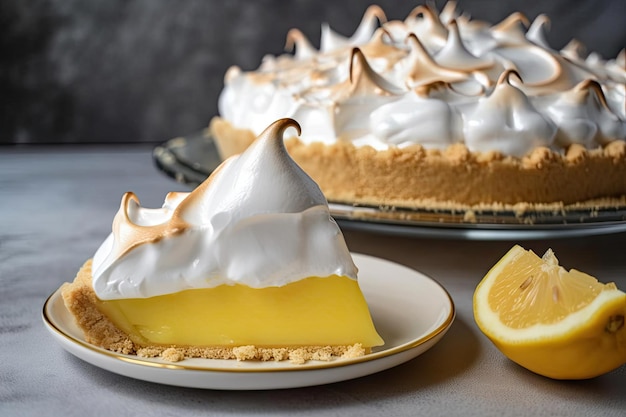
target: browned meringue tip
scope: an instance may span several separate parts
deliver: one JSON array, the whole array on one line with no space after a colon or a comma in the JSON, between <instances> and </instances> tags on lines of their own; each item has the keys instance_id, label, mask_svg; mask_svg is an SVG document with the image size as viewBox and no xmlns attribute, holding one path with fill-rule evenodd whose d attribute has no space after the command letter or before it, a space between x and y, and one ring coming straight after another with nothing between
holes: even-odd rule
<instances>
[{"instance_id":1,"label":"browned meringue tip","mask_svg":"<svg viewBox=\"0 0 626 417\"><path fill-rule=\"evenodd\" d=\"M371 42L373 43L380 42L384 42L384 37L386 36L388 40L392 41L393 42L394 40L391 33L384 27L379 27L373 34Z\"/></svg>"},{"instance_id":2,"label":"browned meringue tip","mask_svg":"<svg viewBox=\"0 0 626 417\"><path fill-rule=\"evenodd\" d=\"M468 73L439 66L426 50L418 38L414 33L409 33L405 41L409 47L409 53L414 56L413 66L408 77L408 82L407 87L412 88L418 85L414 81L420 79L422 83L428 84L433 81L454 82L467 80ZM424 74L428 74L427 78L437 78L430 81L424 79Z\"/></svg>"},{"instance_id":3,"label":"browned meringue tip","mask_svg":"<svg viewBox=\"0 0 626 417\"><path fill-rule=\"evenodd\" d=\"M307 37L297 28L293 28L288 31L286 38L284 49L285 50L290 52L294 50L294 46L297 50L300 49L304 49L309 50L314 49Z\"/></svg>"},{"instance_id":4,"label":"browned meringue tip","mask_svg":"<svg viewBox=\"0 0 626 417\"><path fill-rule=\"evenodd\" d=\"M340 87L337 91L337 97L344 97L356 94L363 91L369 91L381 96L398 95L399 89L375 71L370 65L363 51L358 47L354 47L351 51L349 65L349 77Z\"/></svg>"},{"instance_id":5,"label":"browned meringue tip","mask_svg":"<svg viewBox=\"0 0 626 417\"><path fill-rule=\"evenodd\" d=\"M517 70L513 69L505 69L501 74L496 84L498 86L504 83L505 83L509 85L511 84L510 76L513 75L518 78L521 83L523 83L523 80L521 76Z\"/></svg>"},{"instance_id":6,"label":"browned meringue tip","mask_svg":"<svg viewBox=\"0 0 626 417\"><path fill-rule=\"evenodd\" d=\"M434 62L419 39L415 33L411 32L405 37L405 44L409 46L410 51L414 51L425 58L429 60Z\"/></svg>"},{"instance_id":7,"label":"browned meringue tip","mask_svg":"<svg viewBox=\"0 0 626 417\"><path fill-rule=\"evenodd\" d=\"M368 21L374 18L378 19L380 23L386 23L387 19L386 15L381 7L377 5L370 5L366 10L365 12L362 20L366 20Z\"/></svg>"},{"instance_id":8,"label":"browned meringue tip","mask_svg":"<svg viewBox=\"0 0 626 417\"><path fill-rule=\"evenodd\" d=\"M542 13L537 16L532 23L532 25L538 25L538 27L543 27L547 30L550 30L551 26L551 20L548 15Z\"/></svg>"},{"instance_id":9,"label":"browned meringue tip","mask_svg":"<svg viewBox=\"0 0 626 417\"><path fill-rule=\"evenodd\" d=\"M242 72L241 68L235 65L233 65L228 68L224 76L224 82L225 84L229 82L233 79L237 77Z\"/></svg>"},{"instance_id":10,"label":"browned meringue tip","mask_svg":"<svg viewBox=\"0 0 626 417\"><path fill-rule=\"evenodd\" d=\"M140 200L134 192L124 192L120 204L120 211L123 215L124 220L130 222L129 211L130 204L133 202L137 205L140 205Z\"/></svg>"},{"instance_id":11,"label":"browned meringue tip","mask_svg":"<svg viewBox=\"0 0 626 417\"><path fill-rule=\"evenodd\" d=\"M587 50L586 46L581 42L577 39L571 39L561 50L562 53L566 58L573 57L576 59L584 60Z\"/></svg>"},{"instance_id":12,"label":"browned meringue tip","mask_svg":"<svg viewBox=\"0 0 626 417\"><path fill-rule=\"evenodd\" d=\"M457 1L453 0L451 0L446 2L441 11L440 15L445 15L454 16L457 10Z\"/></svg>"},{"instance_id":13,"label":"browned meringue tip","mask_svg":"<svg viewBox=\"0 0 626 417\"><path fill-rule=\"evenodd\" d=\"M531 24L526 34L526 38L532 42L546 49L550 49L546 34L550 29L551 22L548 16L544 14L539 14L534 20Z\"/></svg>"},{"instance_id":14,"label":"browned meringue tip","mask_svg":"<svg viewBox=\"0 0 626 417\"><path fill-rule=\"evenodd\" d=\"M528 19L523 13L519 12L514 12L506 18L496 25L492 26L492 30L505 32L511 30L517 26L522 25L526 29L530 26L530 22Z\"/></svg>"},{"instance_id":15,"label":"browned meringue tip","mask_svg":"<svg viewBox=\"0 0 626 417\"><path fill-rule=\"evenodd\" d=\"M425 5L420 5L416 7L410 12L408 16L405 20L416 19L421 15L424 20L430 25L432 30L434 30L434 36L439 37L445 38L447 35L447 30L440 18L435 7L429 3Z\"/></svg>"},{"instance_id":16,"label":"browned meringue tip","mask_svg":"<svg viewBox=\"0 0 626 417\"><path fill-rule=\"evenodd\" d=\"M351 51L350 57L349 78L350 83L354 83L356 72L360 73L363 68L369 68L369 65L365 56L362 51L357 47L353 47Z\"/></svg>"},{"instance_id":17,"label":"browned meringue tip","mask_svg":"<svg viewBox=\"0 0 626 417\"><path fill-rule=\"evenodd\" d=\"M600 84L596 81L592 79L585 79L577 84L574 88L575 91L583 91L591 89L600 89L602 92Z\"/></svg>"},{"instance_id":18,"label":"browned meringue tip","mask_svg":"<svg viewBox=\"0 0 626 417\"><path fill-rule=\"evenodd\" d=\"M293 119L289 118L283 118L277 120L267 127L258 137L258 139L269 138L279 138L282 144L283 135L285 131L290 127L294 127L297 131L298 135L301 135L301 127L297 121Z\"/></svg>"},{"instance_id":19,"label":"browned meringue tip","mask_svg":"<svg viewBox=\"0 0 626 417\"><path fill-rule=\"evenodd\" d=\"M612 111L609 106L604 93L600 84L596 80L592 79L585 79L574 86L573 91L580 92L594 92L599 100L601 105L607 110L612 113Z\"/></svg>"},{"instance_id":20,"label":"browned meringue tip","mask_svg":"<svg viewBox=\"0 0 626 417\"><path fill-rule=\"evenodd\" d=\"M115 256L120 257L126 254L132 249L145 243L153 243L158 241L167 236L177 235L187 230L189 226L180 216L186 201L181 202L169 220L163 223L150 226L144 226L136 224L131 220L129 212L131 204L135 204L139 208L141 207L138 197L132 192L126 192L123 196L121 201L120 208L114 218L112 226L112 230L118 245ZM184 200L191 200L190 196Z\"/></svg>"},{"instance_id":21,"label":"browned meringue tip","mask_svg":"<svg viewBox=\"0 0 626 417\"><path fill-rule=\"evenodd\" d=\"M461 36L458 24L455 18L452 18L446 26L448 30L448 35L446 41L446 46L452 45L461 50L456 53L461 52L471 59L473 63L465 66L463 69L467 71L478 71L493 67L493 61L475 57L472 53L468 51ZM482 80L485 85L489 85L489 79L487 76L486 79Z\"/></svg>"}]
</instances>

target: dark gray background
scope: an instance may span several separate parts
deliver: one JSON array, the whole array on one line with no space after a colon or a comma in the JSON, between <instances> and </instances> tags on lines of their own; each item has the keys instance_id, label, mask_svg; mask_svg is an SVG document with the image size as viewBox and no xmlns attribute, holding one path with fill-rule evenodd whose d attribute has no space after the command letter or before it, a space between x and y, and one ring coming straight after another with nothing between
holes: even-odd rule
<instances>
[{"instance_id":1,"label":"dark gray background","mask_svg":"<svg viewBox=\"0 0 626 417\"><path fill-rule=\"evenodd\" d=\"M257 67L263 55L281 53L287 30L297 26L309 37L314 45L319 45L320 24L325 20L339 33L351 36L368 4L376 3L382 6L389 19L403 19L419 2L408 1L340 0L249 1L241 0L0 0L0 143L131 142L161 142L175 136L192 133L205 127L214 113L225 70L233 63L249 70ZM553 19L548 39L553 47L561 48L574 36L606 58L613 58L626 44L626 2L622 0L601 0L587 1L565 0L543 1L515 0L501 1L459 0L459 7L474 17L496 23L514 11L522 11L531 20L540 13L545 13ZM446 2L435 1L439 9Z\"/></svg>"}]
</instances>

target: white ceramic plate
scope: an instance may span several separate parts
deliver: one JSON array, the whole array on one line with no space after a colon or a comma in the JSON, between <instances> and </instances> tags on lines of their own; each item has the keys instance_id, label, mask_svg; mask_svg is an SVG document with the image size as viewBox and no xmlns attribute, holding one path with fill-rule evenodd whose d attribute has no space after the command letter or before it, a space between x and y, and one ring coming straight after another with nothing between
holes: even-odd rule
<instances>
[{"instance_id":1,"label":"white ceramic plate","mask_svg":"<svg viewBox=\"0 0 626 417\"><path fill-rule=\"evenodd\" d=\"M291 388L317 385L341 381L372 374L398 365L418 356L430 348L442 338L454 320L455 312L453 301L445 289L428 277L404 266L374 257L353 253L354 260L359 269L359 282L370 309L376 328L385 341L385 345L362 357L351 359L338 359L330 362L312 361L302 365L295 365L288 362L268 362L196 359L187 359L181 362L172 363L157 359L118 354L93 346L85 341L82 333L65 307L59 290L49 297L43 308L43 321L53 336L68 352L89 363L115 373L142 380L171 385L210 389L245 390Z\"/></svg>"}]
</instances>

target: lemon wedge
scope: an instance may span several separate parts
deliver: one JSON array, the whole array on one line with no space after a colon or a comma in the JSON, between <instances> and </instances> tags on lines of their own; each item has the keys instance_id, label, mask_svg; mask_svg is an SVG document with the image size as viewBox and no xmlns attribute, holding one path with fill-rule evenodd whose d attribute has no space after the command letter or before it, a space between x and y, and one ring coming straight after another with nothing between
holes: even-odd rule
<instances>
[{"instance_id":1,"label":"lemon wedge","mask_svg":"<svg viewBox=\"0 0 626 417\"><path fill-rule=\"evenodd\" d=\"M626 362L626 294L618 289L614 283L604 284L597 281L594 277L574 269L568 271L559 265L556 257L550 248L541 258L534 253L516 245L489 271L475 289L473 302L474 318L481 331L490 339L501 352L514 362L538 374L555 379L585 379L595 377L617 368Z\"/></svg>"}]
</instances>

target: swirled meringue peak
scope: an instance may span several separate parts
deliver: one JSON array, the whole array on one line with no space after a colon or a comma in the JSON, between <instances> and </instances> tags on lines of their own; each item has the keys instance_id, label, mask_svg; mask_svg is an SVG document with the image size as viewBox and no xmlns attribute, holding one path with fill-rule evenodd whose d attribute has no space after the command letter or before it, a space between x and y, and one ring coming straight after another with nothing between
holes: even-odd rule
<instances>
[{"instance_id":1,"label":"swirled meringue peak","mask_svg":"<svg viewBox=\"0 0 626 417\"><path fill-rule=\"evenodd\" d=\"M540 15L531 23L522 13L515 12L496 25L473 19L457 10L455 2L448 2L439 13L432 4L416 6L404 20L388 20L379 6L369 6L353 36L343 38L324 23L319 51L297 28L287 34L287 47L296 53L265 57L260 67L254 71L229 70L218 105L220 116L237 128L247 129L258 135L272 121L284 117L294 118L302 125L304 134L299 138L303 143L347 141L357 146L370 146L380 150L417 144L424 147L441 149L453 143L463 143L473 152L497 151L518 158L538 145L563 154L573 142L592 149L616 140L626 141L626 52L606 61L594 53L585 54L583 45L574 40L560 52L550 46L546 36L551 24L548 16Z\"/></svg>"},{"instance_id":2,"label":"swirled meringue peak","mask_svg":"<svg viewBox=\"0 0 626 417\"><path fill-rule=\"evenodd\" d=\"M224 284L241 284L256 288L279 286L312 276L326 277L335 274L356 279L356 269L339 228L330 215L326 200L316 183L289 157L282 141L285 129L292 128L300 132L299 124L290 119L281 119L269 126L243 154L229 158L203 183L190 193L169 193L162 208L156 209L142 208L135 194L127 193L113 222L113 231L96 252L93 263L93 285L98 298L106 299L146 298L190 289L209 288Z\"/></svg>"},{"instance_id":3,"label":"swirled meringue peak","mask_svg":"<svg viewBox=\"0 0 626 417\"><path fill-rule=\"evenodd\" d=\"M506 154L521 157L535 148L540 146L549 147L552 143L557 130L555 124L544 117L536 110L527 97L518 89L510 84L509 79L516 72L509 70L503 74L494 91L489 97L482 98L472 113L467 116L465 127L465 137L468 148L487 152L493 150Z\"/></svg>"}]
</instances>

